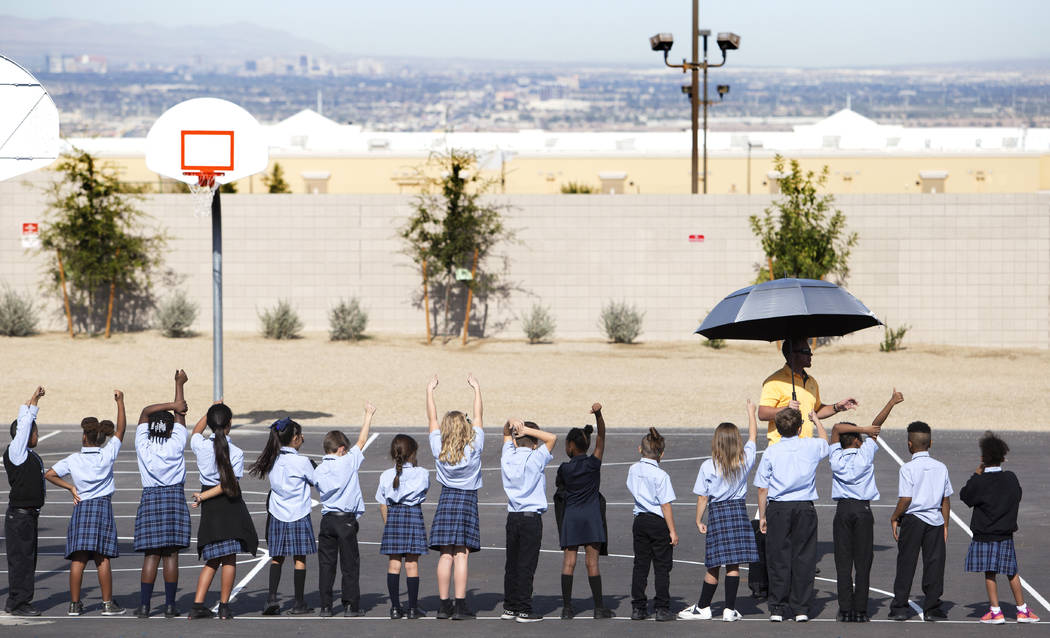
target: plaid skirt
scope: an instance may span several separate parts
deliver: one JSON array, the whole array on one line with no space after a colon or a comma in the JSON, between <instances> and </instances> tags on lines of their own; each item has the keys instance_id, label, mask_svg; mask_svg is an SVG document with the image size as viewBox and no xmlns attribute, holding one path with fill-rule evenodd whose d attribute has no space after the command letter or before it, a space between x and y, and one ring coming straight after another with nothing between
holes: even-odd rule
<instances>
[{"instance_id":1,"label":"plaid skirt","mask_svg":"<svg viewBox=\"0 0 1050 638\"><path fill-rule=\"evenodd\" d=\"M705 566L710 567L756 563L759 559L753 528L750 523L744 498L710 503L708 511L708 527L705 550Z\"/></svg>"},{"instance_id":2,"label":"plaid skirt","mask_svg":"<svg viewBox=\"0 0 1050 638\"><path fill-rule=\"evenodd\" d=\"M441 492L436 512L431 527L430 548L436 550L444 546L465 546L471 552L480 551L480 529L476 490L464 490L443 486Z\"/></svg>"},{"instance_id":3,"label":"plaid skirt","mask_svg":"<svg viewBox=\"0 0 1050 638\"><path fill-rule=\"evenodd\" d=\"M241 543L238 539L227 539L207 544L200 550L201 559L206 561L240 553L248 553Z\"/></svg>"},{"instance_id":4,"label":"plaid skirt","mask_svg":"<svg viewBox=\"0 0 1050 638\"><path fill-rule=\"evenodd\" d=\"M425 523L420 504L409 506L400 504L388 505L387 521L384 527L380 547L380 553L386 555L409 554L424 554L428 553Z\"/></svg>"},{"instance_id":5,"label":"plaid skirt","mask_svg":"<svg viewBox=\"0 0 1050 638\"><path fill-rule=\"evenodd\" d=\"M98 556L114 558L119 556L117 533L110 495L80 501L74 508L68 525L65 552L65 559L71 559L74 552L84 551L91 552Z\"/></svg>"},{"instance_id":6,"label":"plaid skirt","mask_svg":"<svg viewBox=\"0 0 1050 638\"><path fill-rule=\"evenodd\" d=\"M190 545L191 525L190 515L185 496L184 483L175 485L144 488L136 516L134 530L134 551L141 552L163 549L183 549Z\"/></svg>"},{"instance_id":7,"label":"plaid skirt","mask_svg":"<svg viewBox=\"0 0 1050 638\"><path fill-rule=\"evenodd\" d=\"M971 541L965 561L965 571L970 572L993 572L1010 576L1019 573L1013 539L1011 538L1006 540L989 542L983 541Z\"/></svg>"},{"instance_id":8,"label":"plaid skirt","mask_svg":"<svg viewBox=\"0 0 1050 638\"><path fill-rule=\"evenodd\" d=\"M280 521L271 515L268 518L268 528L267 539L270 556L289 556L313 554L317 553L317 546L310 515L308 514L302 518L293 522Z\"/></svg>"}]
</instances>

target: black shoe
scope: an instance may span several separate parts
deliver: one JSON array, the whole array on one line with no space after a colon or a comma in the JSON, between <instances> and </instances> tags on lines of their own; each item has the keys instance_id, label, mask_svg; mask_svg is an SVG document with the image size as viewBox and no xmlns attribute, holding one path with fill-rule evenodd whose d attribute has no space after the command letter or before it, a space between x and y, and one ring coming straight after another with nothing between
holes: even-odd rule
<instances>
[{"instance_id":1,"label":"black shoe","mask_svg":"<svg viewBox=\"0 0 1050 638\"><path fill-rule=\"evenodd\" d=\"M179 611L174 604L168 605L166 604L164 607L164 618L174 618L180 615Z\"/></svg>"},{"instance_id":2,"label":"black shoe","mask_svg":"<svg viewBox=\"0 0 1050 638\"><path fill-rule=\"evenodd\" d=\"M572 605L567 605L563 607L561 614L561 619L573 619L576 613Z\"/></svg>"},{"instance_id":3,"label":"black shoe","mask_svg":"<svg viewBox=\"0 0 1050 638\"><path fill-rule=\"evenodd\" d=\"M214 617L214 613L202 604L197 604L195 603L188 614L187 619L209 619Z\"/></svg>"},{"instance_id":4,"label":"black shoe","mask_svg":"<svg viewBox=\"0 0 1050 638\"><path fill-rule=\"evenodd\" d=\"M538 622L543 620L543 615L532 611L522 611L517 613L515 621L519 623L531 623Z\"/></svg>"},{"instance_id":5,"label":"black shoe","mask_svg":"<svg viewBox=\"0 0 1050 638\"><path fill-rule=\"evenodd\" d=\"M631 620L641 621L642 620L647 620L649 617L647 610L643 608L633 608L631 615Z\"/></svg>"},{"instance_id":6,"label":"black shoe","mask_svg":"<svg viewBox=\"0 0 1050 638\"><path fill-rule=\"evenodd\" d=\"M134 614L135 617L141 619L147 619L150 615L150 607L143 605L141 605L135 609Z\"/></svg>"},{"instance_id":7,"label":"black shoe","mask_svg":"<svg viewBox=\"0 0 1050 638\"><path fill-rule=\"evenodd\" d=\"M218 617L223 620L228 620L233 618L234 616L231 611L228 603L222 603L220 602L218 606Z\"/></svg>"},{"instance_id":8,"label":"black shoe","mask_svg":"<svg viewBox=\"0 0 1050 638\"><path fill-rule=\"evenodd\" d=\"M297 601L293 606L293 608L288 611L286 615L306 615L314 613L314 609L310 607L303 601Z\"/></svg>"},{"instance_id":9,"label":"black shoe","mask_svg":"<svg viewBox=\"0 0 1050 638\"><path fill-rule=\"evenodd\" d=\"M654 615L654 620L657 622L665 622L672 621L676 620L676 615L668 609L657 609Z\"/></svg>"},{"instance_id":10,"label":"black shoe","mask_svg":"<svg viewBox=\"0 0 1050 638\"><path fill-rule=\"evenodd\" d=\"M467 604L465 599L456 599L455 602L453 615L451 617L452 620L467 620L476 618L476 614L468 608Z\"/></svg>"},{"instance_id":11,"label":"black shoe","mask_svg":"<svg viewBox=\"0 0 1050 638\"><path fill-rule=\"evenodd\" d=\"M947 620L948 618L947 614L943 610L939 608L935 608L924 612L923 616L925 621L929 621L931 622Z\"/></svg>"},{"instance_id":12,"label":"black shoe","mask_svg":"<svg viewBox=\"0 0 1050 638\"><path fill-rule=\"evenodd\" d=\"M319 616L324 618L333 617L334 613L331 605L323 605L320 609Z\"/></svg>"},{"instance_id":13,"label":"black shoe","mask_svg":"<svg viewBox=\"0 0 1050 638\"><path fill-rule=\"evenodd\" d=\"M280 604L277 598L269 598L262 612L262 615L267 616L271 616L280 615Z\"/></svg>"},{"instance_id":14,"label":"black shoe","mask_svg":"<svg viewBox=\"0 0 1050 638\"><path fill-rule=\"evenodd\" d=\"M397 606L391 606L389 614L389 619L394 620L402 619L404 616L403 610Z\"/></svg>"},{"instance_id":15,"label":"black shoe","mask_svg":"<svg viewBox=\"0 0 1050 638\"><path fill-rule=\"evenodd\" d=\"M870 622L870 619L866 613L862 612L855 612L853 622L864 623Z\"/></svg>"},{"instance_id":16,"label":"black shoe","mask_svg":"<svg viewBox=\"0 0 1050 638\"><path fill-rule=\"evenodd\" d=\"M756 591L752 591L751 595L754 600L759 603L764 602L768 599L768 590L758 590Z\"/></svg>"},{"instance_id":17,"label":"black shoe","mask_svg":"<svg viewBox=\"0 0 1050 638\"><path fill-rule=\"evenodd\" d=\"M410 608L405 611L404 618L408 620L414 620L426 617L426 612L418 607Z\"/></svg>"},{"instance_id":18,"label":"black shoe","mask_svg":"<svg viewBox=\"0 0 1050 638\"><path fill-rule=\"evenodd\" d=\"M365 615L366 613L356 606L349 606L344 603L344 617L360 617Z\"/></svg>"},{"instance_id":19,"label":"black shoe","mask_svg":"<svg viewBox=\"0 0 1050 638\"><path fill-rule=\"evenodd\" d=\"M910 616L907 611L902 609L902 610L891 611L889 615L889 619L895 621L907 621Z\"/></svg>"},{"instance_id":20,"label":"black shoe","mask_svg":"<svg viewBox=\"0 0 1050 638\"><path fill-rule=\"evenodd\" d=\"M26 603L8 613L13 616L32 617L40 616L41 612L30 604Z\"/></svg>"},{"instance_id":21,"label":"black shoe","mask_svg":"<svg viewBox=\"0 0 1050 638\"><path fill-rule=\"evenodd\" d=\"M516 619L519 612L515 610L512 610L504 606L500 618L503 620L511 620Z\"/></svg>"},{"instance_id":22,"label":"black shoe","mask_svg":"<svg viewBox=\"0 0 1050 638\"><path fill-rule=\"evenodd\" d=\"M450 619L454 613L454 608L452 599L441 599L439 605L439 609L436 614L436 619L440 620L445 619Z\"/></svg>"},{"instance_id":23,"label":"black shoe","mask_svg":"<svg viewBox=\"0 0 1050 638\"><path fill-rule=\"evenodd\" d=\"M596 607L593 611L593 618L597 620L598 619L610 619L615 617L615 613L611 609L603 607Z\"/></svg>"},{"instance_id":24,"label":"black shoe","mask_svg":"<svg viewBox=\"0 0 1050 638\"><path fill-rule=\"evenodd\" d=\"M852 613L851 611L846 611L840 610L836 617L836 622L852 622L850 617Z\"/></svg>"}]
</instances>

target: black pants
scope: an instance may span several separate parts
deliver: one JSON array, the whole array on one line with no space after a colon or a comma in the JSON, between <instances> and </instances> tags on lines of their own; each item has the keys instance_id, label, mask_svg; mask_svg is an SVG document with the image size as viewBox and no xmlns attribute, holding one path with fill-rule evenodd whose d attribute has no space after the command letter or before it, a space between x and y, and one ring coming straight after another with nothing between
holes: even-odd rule
<instances>
[{"instance_id":1,"label":"black pants","mask_svg":"<svg viewBox=\"0 0 1050 638\"><path fill-rule=\"evenodd\" d=\"M867 614L868 609L869 585L870 572L873 560L873 538L874 520L869 501L852 499L838 499L833 525L834 554L837 574L838 601L840 611L846 612L853 611Z\"/></svg>"},{"instance_id":2,"label":"black pants","mask_svg":"<svg viewBox=\"0 0 1050 638\"><path fill-rule=\"evenodd\" d=\"M808 614L814 591L817 539L817 518L816 511L811 501L784 502L778 501L769 501L766 512L767 527L766 550L768 570L770 613L784 615L789 607L794 614Z\"/></svg>"},{"instance_id":3,"label":"black pants","mask_svg":"<svg viewBox=\"0 0 1050 638\"><path fill-rule=\"evenodd\" d=\"M899 612L907 610L909 597L920 549L922 553L923 565L922 587L925 598L923 605L924 613L940 608L943 590L946 553L943 526L930 525L913 515L905 515L900 522L898 530L898 552L893 601L891 605L891 612Z\"/></svg>"},{"instance_id":4,"label":"black pants","mask_svg":"<svg viewBox=\"0 0 1050 638\"><path fill-rule=\"evenodd\" d=\"M760 521L756 519L751 521L756 543L759 558L758 562L750 564L748 570L748 585L752 593L755 597L764 598L768 596L768 592L769 584L767 570L766 545L766 535L760 532Z\"/></svg>"},{"instance_id":5,"label":"black pants","mask_svg":"<svg viewBox=\"0 0 1050 638\"><path fill-rule=\"evenodd\" d=\"M342 577L341 594L344 605L358 610L360 601L359 574L360 559L357 539L358 523L355 514L327 513L322 516L318 541L319 591L322 606L331 606L337 559L341 569Z\"/></svg>"},{"instance_id":6,"label":"black pants","mask_svg":"<svg viewBox=\"0 0 1050 638\"><path fill-rule=\"evenodd\" d=\"M507 610L518 612L532 612L533 582L541 547L543 526L541 514L533 512L509 512L506 521L506 555L504 585L504 605Z\"/></svg>"},{"instance_id":7,"label":"black pants","mask_svg":"<svg viewBox=\"0 0 1050 638\"><path fill-rule=\"evenodd\" d=\"M654 605L655 610L669 609L670 605L669 586L671 570L673 566L673 547L670 543L669 529L663 517L648 512L634 516L633 534L634 560L632 582L632 607L637 608L648 608L646 593L647 580L651 564L654 572L654 584L655 588Z\"/></svg>"},{"instance_id":8,"label":"black pants","mask_svg":"<svg viewBox=\"0 0 1050 638\"><path fill-rule=\"evenodd\" d=\"M37 560L38 538L37 540L39 510L9 507L5 515L4 532L6 543L9 589L5 610L9 612L31 602L34 596L34 583Z\"/></svg>"}]
</instances>

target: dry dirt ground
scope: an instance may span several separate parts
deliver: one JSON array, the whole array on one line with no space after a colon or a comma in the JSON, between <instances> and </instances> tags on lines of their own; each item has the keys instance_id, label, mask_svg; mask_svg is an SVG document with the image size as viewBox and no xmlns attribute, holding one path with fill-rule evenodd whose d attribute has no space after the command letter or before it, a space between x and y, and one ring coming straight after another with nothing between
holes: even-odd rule
<instances>
[{"instance_id":1,"label":"dry dirt ground","mask_svg":"<svg viewBox=\"0 0 1050 638\"><path fill-rule=\"evenodd\" d=\"M488 426L497 426L510 416L519 415L555 429L584 424L592 401L602 401L609 426L711 428L723 419L745 424L743 405L748 396L757 402L763 379L783 363L775 344L731 342L726 349L714 350L693 342L616 345L598 341L562 342L530 346L520 341L494 340L425 344L421 339L381 334L354 344L330 342L322 332L291 341L271 341L254 334L227 333L225 353L225 399L235 412L237 424L268 423L284 413L312 426L357 426L366 400L378 406L375 424L406 427L424 425L424 387L430 375L439 374L438 409L470 409L471 395L464 379L472 371L482 384ZM819 380L826 403L851 396L861 404L850 420L865 424L876 414L895 386L904 393L906 401L894 411L889 428L920 418L939 428L1050 430L1050 351L916 346L894 353L879 353L876 346L832 345L817 349L810 372ZM185 368L191 378L186 393L195 420L212 400L211 338L207 334L187 339L168 339L155 332L119 334L108 340L51 333L25 338L0 338L0 358L4 363L4 381L0 386L0 406L6 406L12 416L38 383L48 389L39 413L41 424L75 424L84 416L113 417L112 389L126 392L130 421L144 404L170 400L174 369Z\"/></svg>"}]
</instances>

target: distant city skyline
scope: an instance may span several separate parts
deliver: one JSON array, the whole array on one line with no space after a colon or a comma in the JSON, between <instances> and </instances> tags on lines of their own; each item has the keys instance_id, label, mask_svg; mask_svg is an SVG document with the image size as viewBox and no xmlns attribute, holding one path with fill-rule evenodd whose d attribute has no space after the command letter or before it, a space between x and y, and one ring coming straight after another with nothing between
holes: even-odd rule
<instances>
[{"instance_id":1,"label":"distant city skyline","mask_svg":"<svg viewBox=\"0 0 1050 638\"><path fill-rule=\"evenodd\" d=\"M675 62L689 55L690 0L647 2L639 0L533 0L527 4L470 0L442 3L407 0L397 3L325 0L308 3L273 3L241 0L146 3L117 0L54 0L32 4L0 0L0 14L33 19L71 19L113 23L151 22L175 26L245 22L279 30L348 55L483 59L592 64L661 65L659 55L650 51L646 38L656 32L673 32L677 41L670 58ZM1014 0L1006 3L987 0L886 0L878 5L837 0L788 1L778 0L701 2L701 27L741 34L741 50L731 53L731 64L742 66L853 67L907 66L988 60L1050 58L1050 40L1045 39L1045 27L1050 24L1050 3L1043 0ZM711 57L720 59L713 40ZM216 53L221 55L222 43L216 42Z\"/></svg>"}]
</instances>

